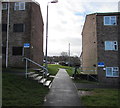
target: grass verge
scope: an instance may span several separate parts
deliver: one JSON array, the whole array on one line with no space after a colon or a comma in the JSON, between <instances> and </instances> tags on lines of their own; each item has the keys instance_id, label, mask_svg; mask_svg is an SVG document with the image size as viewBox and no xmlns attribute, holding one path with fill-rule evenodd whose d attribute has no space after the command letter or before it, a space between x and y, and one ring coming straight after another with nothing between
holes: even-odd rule
<instances>
[{"instance_id":1,"label":"grass verge","mask_svg":"<svg viewBox=\"0 0 120 108\"><path fill-rule=\"evenodd\" d=\"M76 83L83 83L96 84L100 84L98 82L85 80L77 79L73 80L75 79L72 80Z\"/></svg>"},{"instance_id":2,"label":"grass verge","mask_svg":"<svg viewBox=\"0 0 120 108\"><path fill-rule=\"evenodd\" d=\"M120 92L118 89L84 89L86 90L82 89L80 90L83 91L89 91L94 92L93 95L85 96L81 96L81 100L83 104L83 105L88 106L110 106L116 108L119 106L119 100L118 95Z\"/></svg>"},{"instance_id":3,"label":"grass verge","mask_svg":"<svg viewBox=\"0 0 120 108\"><path fill-rule=\"evenodd\" d=\"M71 76L72 76L74 72L74 68L72 67L59 65L53 64L49 64L48 66L48 70L51 75L56 75L60 67L61 68L66 69L66 70L70 77ZM85 83L94 84L98 84L98 82L85 80L78 79L74 79L72 80L76 83ZM76 70L79 72L77 73L80 73L80 69Z\"/></svg>"},{"instance_id":4,"label":"grass verge","mask_svg":"<svg viewBox=\"0 0 120 108\"><path fill-rule=\"evenodd\" d=\"M45 95L48 93L49 89L40 84L39 84L36 82L32 80L27 79L26 80L24 76L19 76L14 74L4 73L3 71L2 84L3 82L2 91L3 91L2 98L3 106L41 106L43 104Z\"/></svg>"},{"instance_id":5,"label":"grass verge","mask_svg":"<svg viewBox=\"0 0 120 108\"><path fill-rule=\"evenodd\" d=\"M25 73L25 69L23 68L14 68L16 67L12 68L8 67L9 68L2 68L3 73L4 72L11 73L23 73L24 74Z\"/></svg>"},{"instance_id":6,"label":"grass verge","mask_svg":"<svg viewBox=\"0 0 120 108\"><path fill-rule=\"evenodd\" d=\"M73 68L72 67L64 66L53 64L49 64L48 66L48 70L51 75L56 75L60 67L61 68L66 69L66 70L71 77L73 73L72 74L73 70Z\"/></svg>"},{"instance_id":7,"label":"grass verge","mask_svg":"<svg viewBox=\"0 0 120 108\"><path fill-rule=\"evenodd\" d=\"M59 65L49 64L48 66L48 70L51 75L56 75L59 69Z\"/></svg>"}]
</instances>

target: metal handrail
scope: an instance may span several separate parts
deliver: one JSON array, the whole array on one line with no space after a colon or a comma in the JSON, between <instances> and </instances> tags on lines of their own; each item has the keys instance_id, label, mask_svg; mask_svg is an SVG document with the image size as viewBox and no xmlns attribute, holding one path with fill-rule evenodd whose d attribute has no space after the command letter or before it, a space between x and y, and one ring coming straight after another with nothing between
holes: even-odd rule
<instances>
[{"instance_id":1,"label":"metal handrail","mask_svg":"<svg viewBox=\"0 0 120 108\"><path fill-rule=\"evenodd\" d=\"M26 57L24 57L23 60L25 59L26 61L26 79L27 77L27 63L28 61L38 66L44 70L45 70L45 74L47 75L48 71L44 66L42 66L39 64L30 59Z\"/></svg>"}]
</instances>

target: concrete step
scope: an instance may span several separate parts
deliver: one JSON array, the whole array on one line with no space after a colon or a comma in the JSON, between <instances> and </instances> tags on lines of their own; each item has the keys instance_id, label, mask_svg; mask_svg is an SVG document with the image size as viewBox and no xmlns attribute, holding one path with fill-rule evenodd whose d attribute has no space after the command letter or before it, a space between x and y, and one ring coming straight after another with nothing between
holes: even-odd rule
<instances>
[{"instance_id":1,"label":"concrete step","mask_svg":"<svg viewBox=\"0 0 120 108\"><path fill-rule=\"evenodd\" d=\"M42 70L39 72L42 73L46 71Z\"/></svg>"},{"instance_id":2,"label":"concrete step","mask_svg":"<svg viewBox=\"0 0 120 108\"><path fill-rule=\"evenodd\" d=\"M47 73L47 77L51 74Z\"/></svg>"},{"instance_id":3,"label":"concrete step","mask_svg":"<svg viewBox=\"0 0 120 108\"><path fill-rule=\"evenodd\" d=\"M40 74L33 74L28 76L31 78L34 78L38 76Z\"/></svg>"},{"instance_id":4,"label":"concrete step","mask_svg":"<svg viewBox=\"0 0 120 108\"><path fill-rule=\"evenodd\" d=\"M38 76L34 78L34 80L38 80L39 82L40 78L41 80L43 76Z\"/></svg>"},{"instance_id":5,"label":"concrete step","mask_svg":"<svg viewBox=\"0 0 120 108\"><path fill-rule=\"evenodd\" d=\"M45 84L43 85L48 87L50 85L51 81L52 80L48 80L44 83Z\"/></svg>"},{"instance_id":6,"label":"concrete step","mask_svg":"<svg viewBox=\"0 0 120 108\"><path fill-rule=\"evenodd\" d=\"M52 82L51 82L48 88L50 89L52 86Z\"/></svg>"},{"instance_id":7,"label":"concrete step","mask_svg":"<svg viewBox=\"0 0 120 108\"><path fill-rule=\"evenodd\" d=\"M38 72L42 71L42 69L33 69Z\"/></svg>"},{"instance_id":8,"label":"concrete step","mask_svg":"<svg viewBox=\"0 0 120 108\"><path fill-rule=\"evenodd\" d=\"M45 83L47 79L45 78L44 78L40 80L39 83Z\"/></svg>"},{"instance_id":9,"label":"concrete step","mask_svg":"<svg viewBox=\"0 0 120 108\"><path fill-rule=\"evenodd\" d=\"M69 78L74 79L74 77L71 77Z\"/></svg>"},{"instance_id":10,"label":"concrete step","mask_svg":"<svg viewBox=\"0 0 120 108\"><path fill-rule=\"evenodd\" d=\"M27 75L31 75L35 73L36 72L28 72Z\"/></svg>"},{"instance_id":11,"label":"concrete step","mask_svg":"<svg viewBox=\"0 0 120 108\"><path fill-rule=\"evenodd\" d=\"M45 76L49 77L50 75L51 74L47 73L47 76L46 73L44 73Z\"/></svg>"},{"instance_id":12,"label":"concrete step","mask_svg":"<svg viewBox=\"0 0 120 108\"><path fill-rule=\"evenodd\" d=\"M53 78L56 76L51 75L48 77Z\"/></svg>"}]
</instances>

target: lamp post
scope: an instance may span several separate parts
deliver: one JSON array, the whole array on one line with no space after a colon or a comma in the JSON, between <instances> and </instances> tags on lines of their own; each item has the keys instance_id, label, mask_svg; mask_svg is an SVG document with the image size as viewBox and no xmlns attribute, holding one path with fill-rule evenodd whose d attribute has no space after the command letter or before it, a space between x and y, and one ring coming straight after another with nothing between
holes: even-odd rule
<instances>
[{"instance_id":1,"label":"lamp post","mask_svg":"<svg viewBox=\"0 0 120 108\"><path fill-rule=\"evenodd\" d=\"M47 63L47 56L48 44L48 7L49 3L57 3L59 1L57 0L53 0L55 1L48 2L47 7L47 12L46 25L46 46L45 59L45 67L48 68Z\"/></svg>"}]
</instances>

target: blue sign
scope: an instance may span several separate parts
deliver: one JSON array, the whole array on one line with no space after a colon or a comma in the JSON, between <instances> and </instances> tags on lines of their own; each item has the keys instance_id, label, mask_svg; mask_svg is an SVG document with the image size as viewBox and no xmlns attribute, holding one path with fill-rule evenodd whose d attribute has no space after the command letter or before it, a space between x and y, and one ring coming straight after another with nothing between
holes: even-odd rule
<instances>
[{"instance_id":1,"label":"blue sign","mask_svg":"<svg viewBox=\"0 0 120 108\"><path fill-rule=\"evenodd\" d=\"M104 62L99 62L98 65L98 67L104 67Z\"/></svg>"},{"instance_id":2,"label":"blue sign","mask_svg":"<svg viewBox=\"0 0 120 108\"><path fill-rule=\"evenodd\" d=\"M29 48L30 47L30 43L24 43L24 48Z\"/></svg>"}]
</instances>

